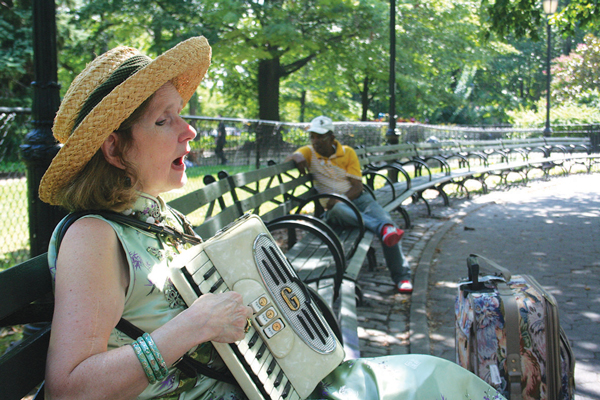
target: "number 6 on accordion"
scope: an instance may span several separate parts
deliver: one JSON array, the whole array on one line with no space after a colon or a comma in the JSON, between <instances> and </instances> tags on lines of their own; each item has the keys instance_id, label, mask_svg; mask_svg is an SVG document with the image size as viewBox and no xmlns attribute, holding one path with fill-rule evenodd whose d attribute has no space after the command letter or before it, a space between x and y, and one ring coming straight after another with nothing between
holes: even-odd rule
<instances>
[{"instance_id":1,"label":"number 6 on accordion","mask_svg":"<svg viewBox=\"0 0 600 400\"><path fill-rule=\"evenodd\" d=\"M287 399L292 400L305 399L322 379L340 364L344 358L343 348L316 306L311 301L310 295L258 216L248 214L219 231L214 237L184 252L175 259L171 266L171 280L188 306L204 293L217 293L232 290L242 295L245 303L253 309L251 324L243 340L230 344L212 343L249 399Z\"/></svg>"}]
</instances>

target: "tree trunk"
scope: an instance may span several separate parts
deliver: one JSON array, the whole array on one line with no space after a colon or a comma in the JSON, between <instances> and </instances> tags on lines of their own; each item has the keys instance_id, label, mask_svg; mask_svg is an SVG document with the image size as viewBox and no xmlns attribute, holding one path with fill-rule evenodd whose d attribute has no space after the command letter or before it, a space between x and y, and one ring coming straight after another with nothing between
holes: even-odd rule
<instances>
[{"instance_id":1,"label":"tree trunk","mask_svg":"<svg viewBox=\"0 0 600 400\"><path fill-rule=\"evenodd\" d=\"M369 105L369 80L368 76L365 76L363 82L363 89L361 93L361 100L362 110L361 121L367 121L367 116Z\"/></svg>"},{"instance_id":2,"label":"tree trunk","mask_svg":"<svg viewBox=\"0 0 600 400\"><path fill-rule=\"evenodd\" d=\"M259 119L264 120L280 121L279 110L279 89L280 67L280 60L278 57L271 59L259 61L258 74L258 88L259 110Z\"/></svg>"},{"instance_id":3,"label":"tree trunk","mask_svg":"<svg viewBox=\"0 0 600 400\"><path fill-rule=\"evenodd\" d=\"M278 57L273 59L263 60L259 61L258 74L258 84L259 116L259 120L279 121L279 89L280 67L280 60ZM259 168L263 157L268 154L268 149L277 143L282 141L281 137L278 137L273 125L259 124L256 129L256 168Z\"/></svg>"},{"instance_id":4,"label":"tree trunk","mask_svg":"<svg viewBox=\"0 0 600 400\"><path fill-rule=\"evenodd\" d=\"M300 115L299 122L304 122L305 113L306 105L306 96L307 92L306 90L302 90L300 100Z\"/></svg>"}]
</instances>

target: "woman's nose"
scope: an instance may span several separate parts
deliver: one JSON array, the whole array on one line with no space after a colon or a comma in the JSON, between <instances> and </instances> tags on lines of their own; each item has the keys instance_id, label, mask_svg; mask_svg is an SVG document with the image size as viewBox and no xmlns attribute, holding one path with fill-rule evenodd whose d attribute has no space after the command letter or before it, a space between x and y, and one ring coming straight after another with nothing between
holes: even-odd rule
<instances>
[{"instance_id":1,"label":"woman's nose","mask_svg":"<svg viewBox=\"0 0 600 400\"><path fill-rule=\"evenodd\" d=\"M181 135L181 140L186 140L190 141L194 139L196 137L197 133L194 127L187 123L184 119L180 117L184 125L183 129L183 133Z\"/></svg>"}]
</instances>

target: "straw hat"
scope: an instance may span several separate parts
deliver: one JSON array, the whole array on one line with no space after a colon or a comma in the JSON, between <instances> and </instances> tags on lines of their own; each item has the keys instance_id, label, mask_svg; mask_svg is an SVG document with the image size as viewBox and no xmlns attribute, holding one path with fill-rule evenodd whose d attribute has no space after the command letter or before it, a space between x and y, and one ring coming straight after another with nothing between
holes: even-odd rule
<instances>
[{"instance_id":1,"label":"straw hat","mask_svg":"<svg viewBox=\"0 0 600 400\"><path fill-rule=\"evenodd\" d=\"M121 46L107 52L93 60L73 81L62 102L54 121L53 130L54 136L63 145L40 182L39 195L41 200L50 204L58 205L56 198L57 191L70 183L89 161L109 135L149 97L165 83L171 81L179 92L185 105L189 100L204 76L210 64L211 48L204 37L195 37L182 42L153 60L143 55L136 49ZM111 86L112 81L118 82L115 87ZM118 78L122 72L126 78Z\"/></svg>"}]
</instances>

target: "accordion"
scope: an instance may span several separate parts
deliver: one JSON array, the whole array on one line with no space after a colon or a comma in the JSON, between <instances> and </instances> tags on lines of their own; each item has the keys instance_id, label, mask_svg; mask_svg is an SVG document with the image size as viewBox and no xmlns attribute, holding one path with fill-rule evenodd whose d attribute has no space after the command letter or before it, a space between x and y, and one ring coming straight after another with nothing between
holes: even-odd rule
<instances>
[{"instance_id":1,"label":"accordion","mask_svg":"<svg viewBox=\"0 0 600 400\"><path fill-rule=\"evenodd\" d=\"M252 400L305 399L322 379L340 364L344 358L343 348L317 307L311 301L311 296L259 217L247 214L218 232L212 238L183 252L174 261L170 269L172 282L188 306L204 293L219 293L232 290L242 295L244 302L253 309L250 326L243 340L229 344L213 342L214 346L247 396Z\"/></svg>"}]
</instances>

